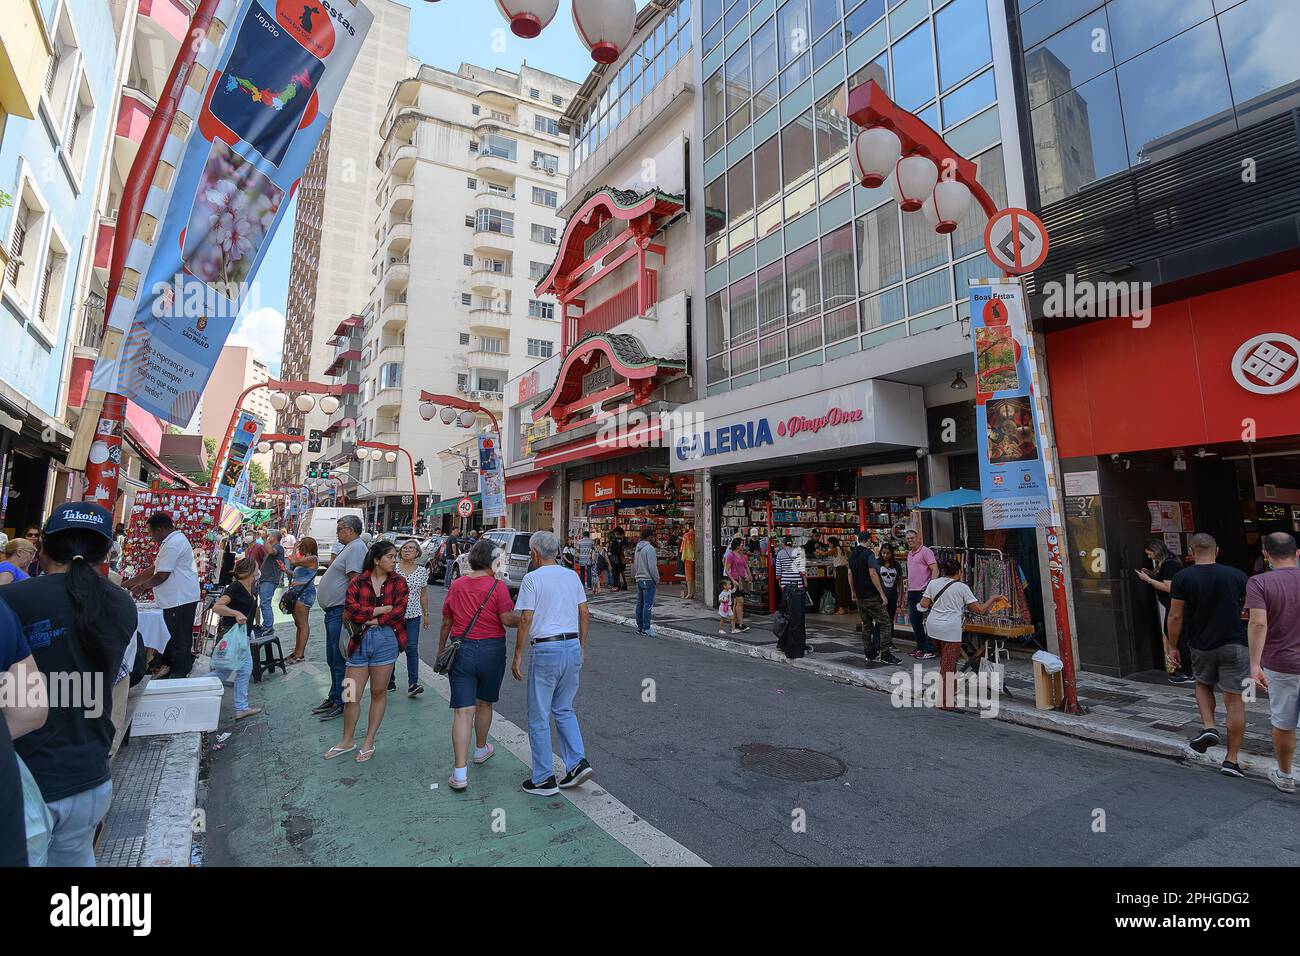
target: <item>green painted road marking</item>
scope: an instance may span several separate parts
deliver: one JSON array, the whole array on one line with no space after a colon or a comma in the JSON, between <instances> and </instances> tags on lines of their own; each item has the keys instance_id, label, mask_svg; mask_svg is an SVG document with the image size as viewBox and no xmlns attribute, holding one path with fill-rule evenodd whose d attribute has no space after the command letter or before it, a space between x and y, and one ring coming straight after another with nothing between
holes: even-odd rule
<instances>
[{"instance_id":1,"label":"green painted road marking","mask_svg":"<svg viewBox=\"0 0 1300 956\"><path fill-rule=\"evenodd\" d=\"M238 795L232 806L207 804L208 827L225 826L230 855L239 866L360 866L471 865L494 866L638 866L643 861L561 795L542 799L519 790L529 768L498 741L495 755L485 765L469 768L470 789L458 794L449 789L451 711L435 692L410 701L401 690L388 695L388 706L371 762L358 765L354 753L326 762L322 755L342 737L342 719L322 724L309 711L328 693L329 675L324 663L308 661L251 687L252 703L265 708L265 714L237 724L226 748L211 756L224 780L217 793ZM362 742L369 700L364 700L356 740Z\"/></svg>"}]
</instances>

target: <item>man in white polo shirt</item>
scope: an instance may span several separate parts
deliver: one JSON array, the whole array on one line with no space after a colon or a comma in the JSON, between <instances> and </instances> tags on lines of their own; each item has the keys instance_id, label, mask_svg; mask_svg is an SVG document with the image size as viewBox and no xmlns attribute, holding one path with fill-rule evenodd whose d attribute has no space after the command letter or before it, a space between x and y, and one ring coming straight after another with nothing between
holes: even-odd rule
<instances>
[{"instance_id":1,"label":"man in white polo shirt","mask_svg":"<svg viewBox=\"0 0 1300 956\"><path fill-rule=\"evenodd\" d=\"M159 551L152 566L123 585L138 598L149 589L153 590L155 600L162 609L170 638L163 658L169 667L168 678L188 678L193 662L193 627L201 594L192 547L184 535L175 529L171 515L158 511L146 521L150 535L159 545Z\"/></svg>"}]
</instances>

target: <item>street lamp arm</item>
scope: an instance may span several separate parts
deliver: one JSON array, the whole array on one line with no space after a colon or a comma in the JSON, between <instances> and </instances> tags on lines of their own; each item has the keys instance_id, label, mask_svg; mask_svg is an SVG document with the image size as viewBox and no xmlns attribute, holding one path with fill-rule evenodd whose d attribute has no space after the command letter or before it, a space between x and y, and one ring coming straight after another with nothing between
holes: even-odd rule
<instances>
[{"instance_id":1,"label":"street lamp arm","mask_svg":"<svg viewBox=\"0 0 1300 956\"><path fill-rule=\"evenodd\" d=\"M456 396L432 393L422 390L420 394L420 402L437 404L484 414L491 420L493 429L499 436L501 432L498 420L494 414L480 403L464 399Z\"/></svg>"}]
</instances>

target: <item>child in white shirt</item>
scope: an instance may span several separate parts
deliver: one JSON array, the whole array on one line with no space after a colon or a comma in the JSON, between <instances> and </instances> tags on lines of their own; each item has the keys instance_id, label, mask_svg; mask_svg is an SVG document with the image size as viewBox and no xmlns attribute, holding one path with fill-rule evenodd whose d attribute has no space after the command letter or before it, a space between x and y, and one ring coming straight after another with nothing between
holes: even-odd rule
<instances>
[{"instance_id":1,"label":"child in white shirt","mask_svg":"<svg viewBox=\"0 0 1300 956\"><path fill-rule=\"evenodd\" d=\"M720 594L718 610L719 620L719 635L724 634L726 625L732 621L733 615L734 584L729 577L724 577ZM731 632L735 633L734 624Z\"/></svg>"}]
</instances>

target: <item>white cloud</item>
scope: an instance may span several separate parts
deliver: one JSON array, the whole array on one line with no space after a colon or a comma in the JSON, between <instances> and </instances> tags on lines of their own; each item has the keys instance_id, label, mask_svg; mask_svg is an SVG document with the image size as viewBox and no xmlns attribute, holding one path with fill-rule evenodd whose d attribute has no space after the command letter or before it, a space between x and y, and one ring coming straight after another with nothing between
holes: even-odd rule
<instances>
[{"instance_id":1,"label":"white cloud","mask_svg":"<svg viewBox=\"0 0 1300 956\"><path fill-rule=\"evenodd\" d=\"M253 350L254 354L267 365L272 376L279 376L283 351L285 317L277 308L263 307L248 312L239 320L226 345L247 347Z\"/></svg>"}]
</instances>

